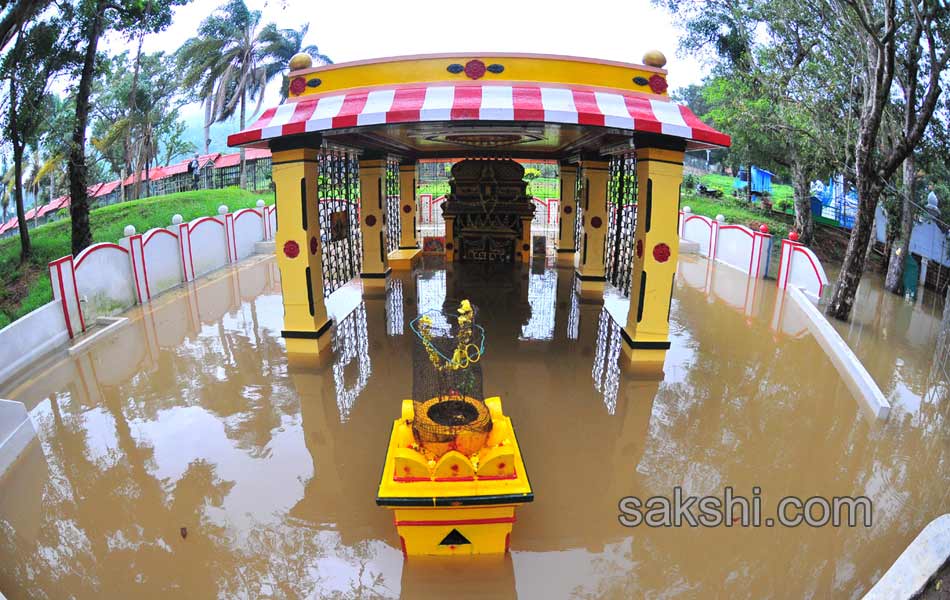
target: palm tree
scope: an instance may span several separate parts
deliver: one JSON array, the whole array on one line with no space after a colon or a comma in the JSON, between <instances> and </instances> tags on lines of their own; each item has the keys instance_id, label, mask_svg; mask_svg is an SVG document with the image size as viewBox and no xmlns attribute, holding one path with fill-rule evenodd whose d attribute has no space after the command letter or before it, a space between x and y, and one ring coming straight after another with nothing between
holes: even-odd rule
<instances>
[{"instance_id":1,"label":"palm tree","mask_svg":"<svg viewBox=\"0 0 950 600\"><path fill-rule=\"evenodd\" d=\"M211 123L228 120L238 112L241 130L247 125L247 101L258 101L253 115L260 110L266 87L271 80L284 71L292 55L298 51L306 51L320 61L331 62L313 45L302 48L303 40L308 30L306 26L300 30L279 29L271 23L260 29L261 11L250 11L243 0L231 0L202 22L197 37L187 41L179 52L179 62L185 73L184 82L205 105L205 152ZM246 165L243 147L241 157L240 185L246 187Z\"/></svg>"},{"instance_id":2,"label":"palm tree","mask_svg":"<svg viewBox=\"0 0 950 600\"><path fill-rule=\"evenodd\" d=\"M321 53L318 46L311 44L304 47L303 42L309 30L309 24L305 24L300 30L288 29L279 29L273 24L269 24L263 28L258 37L263 42L265 54L277 58L269 66L271 71L267 77L272 78L278 74L282 74L281 97L286 99L288 95L290 78L284 68L293 56L300 53L307 53L316 61L323 64L332 64L332 60L327 56Z\"/></svg>"},{"instance_id":3,"label":"palm tree","mask_svg":"<svg viewBox=\"0 0 950 600\"><path fill-rule=\"evenodd\" d=\"M181 83L182 89L192 91L192 99L199 100L204 107L205 113L202 147L205 155L209 154L210 134L210 127L215 121L214 107L215 87L218 78L223 70L222 63L222 52L223 40L214 38L194 37L185 42L176 53L176 60L180 72L184 73Z\"/></svg>"}]
</instances>

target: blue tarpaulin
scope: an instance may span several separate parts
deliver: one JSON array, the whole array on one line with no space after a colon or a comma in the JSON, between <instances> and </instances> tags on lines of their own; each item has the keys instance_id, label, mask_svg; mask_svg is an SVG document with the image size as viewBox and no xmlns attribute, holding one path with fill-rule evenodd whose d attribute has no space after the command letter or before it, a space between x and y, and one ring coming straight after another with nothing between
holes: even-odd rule
<instances>
[{"instance_id":1,"label":"blue tarpaulin","mask_svg":"<svg viewBox=\"0 0 950 600\"><path fill-rule=\"evenodd\" d=\"M836 221L839 226L849 229L853 227L857 211L858 200L856 191L852 188L846 188L842 177L838 176L830 179L827 186L820 184L813 184L812 195L812 211L815 216L819 216Z\"/></svg>"},{"instance_id":2,"label":"blue tarpaulin","mask_svg":"<svg viewBox=\"0 0 950 600\"><path fill-rule=\"evenodd\" d=\"M765 193L771 194L772 190L772 181L773 173L757 167L751 166L751 191L752 195L759 195ZM740 168L738 176L735 180L733 185L734 189L742 190L746 189L749 183L748 171L744 168Z\"/></svg>"}]
</instances>

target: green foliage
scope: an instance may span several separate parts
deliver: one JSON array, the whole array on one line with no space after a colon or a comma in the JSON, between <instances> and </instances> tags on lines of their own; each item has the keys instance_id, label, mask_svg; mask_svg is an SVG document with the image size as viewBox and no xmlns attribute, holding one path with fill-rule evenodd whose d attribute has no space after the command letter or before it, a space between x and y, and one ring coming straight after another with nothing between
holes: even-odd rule
<instances>
[{"instance_id":1,"label":"green foliage","mask_svg":"<svg viewBox=\"0 0 950 600\"><path fill-rule=\"evenodd\" d=\"M136 79L134 61L130 60L127 52L103 61L101 69L102 73L95 85L93 103L95 107L92 125L92 144L112 167L112 177L119 177L127 160L131 173L144 171L146 163L153 167L158 165L163 157L169 160L174 157L193 150L193 145L182 142L184 124L179 118L178 76L172 60L162 53L144 54L139 57L138 74Z\"/></svg>"},{"instance_id":2,"label":"green foliage","mask_svg":"<svg viewBox=\"0 0 950 600\"><path fill-rule=\"evenodd\" d=\"M684 189L682 196L682 206L689 206L693 213L713 218L720 214L724 216L727 222L744 225L756 230L763 223L769 227L770 232L776 239L787 236L790 228L787 222L770 214L764 214L760 211L751 207L747 204L730 197L715 199L704 197L693 191Z\"/></svg>"},{"instance_id":3,"label":"green foliage","mask_svg":"<svg viewBox=\"0 0 950 600\"><path fill-rule=\"evenodd\" d=\"M232 211L254 206L260 197L270 204L274 201L272 195L253 194L237 188L228 189L191 191L112 205L90 211L90 222L95 242L115 242L122 237L124 226L132 224L140 233L152 228L169 226L173 214L181 214L185 222L201 216L216 214L218 206L227 205ZM16 259L19 247L17 237L0 239L0 319L14 320L50 301L52 296L46 265L51 261L70 254L70 220L64 219L31 230L34 251L31 261L21 266Z\"/></svg>"}]
</instances>

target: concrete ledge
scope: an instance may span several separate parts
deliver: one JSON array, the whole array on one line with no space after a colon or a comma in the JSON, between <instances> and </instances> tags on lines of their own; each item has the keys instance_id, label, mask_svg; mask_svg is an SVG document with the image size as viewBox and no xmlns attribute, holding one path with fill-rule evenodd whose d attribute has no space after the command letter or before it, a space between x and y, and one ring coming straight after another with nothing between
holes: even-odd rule
<instances>
[{"instance_id":1,"label":"concrete ledge","mask_svg":"<svg viewBox=\"0 0 950 600\"><path fill-rule=\"evenodd\" d=\"M0 330L0 378L0 382L10 379L19 371L26 368L44 355L67 343L69 339L60 302L53 301L19 319Z\"/></svg>"},{"instance_id":2,"label":"concrete ledge","mask_svg":"<svg viewBox=\"0 0 950 600\"><path fill-rule=\"evenodd\" d=\"M950 557L950 512L937 518L927 525L864 597L864 600L905 600L917 595Z\"/></svg>"},{"instance_id":3,"label":"concrete ledge","mask_svg":"<svg viewBox=\"0 0 950 600\"><path fill-rule=\"evenodd\" d=\"M397 271L411 271L416 264L420 260L422 252L417 248L415 249L398 249L389 253L388 260L390 268Z\"/></svg>"},{"instance_id":4,"label":"concrete ledge","mask_svg":"<svg viewBox=\"0 0 950 600\"><path fill-rule=\"evenodd\" d=\"M254 254L275 254L276 250L276 246L273 240L263 241L255 242L254 249Z\"/></svg>"},{"instance_id":5,"label":"concrete ledge","mask_svg":"<svg viewBox=\"0 0 950 600\"><path fill-rule=\"evenodd\" d=\"M680 254L694 254L699 255L700 249L699 242L684 239L680 237L679 246L679 250Z\"/></svg>"},{"instance_id":6,"label":"concrete ledge","mask_svg":"<svg viewBox=\"0 0 950 600\"><path fill-rule=\"evenodd\" d=\"M69 348L68 353L71 357L89 348L91 344L108 336L114 333L120 328L128 323L128 319L124 317L99 317L96 322L98 328L91 332L88 331Z\"/></svg>"},{"instance_id":7,"label":"concrete ledge","mask_svg":"<svg viewBox=\"0 0 950 600\"><path fill-rule=\"evenodd\" d=\"M809 329L841 375L850 390L877 419L885 419L890 411L890 405L878 386L858 358L825 317L801 289L795 286L789 286L786 291L807 319Z\"/></svg>"},{"instance_id":8,"label":"concrete ledge","mask_svg":"<svg viewBox=\"0 0 950 600\"><path fill-rule=\"evenodd\" d=\"M29 445L36 435L28 413L23 403L14 401L0 399L0 476L10 467Z\"/></svg>"}]
</instances>

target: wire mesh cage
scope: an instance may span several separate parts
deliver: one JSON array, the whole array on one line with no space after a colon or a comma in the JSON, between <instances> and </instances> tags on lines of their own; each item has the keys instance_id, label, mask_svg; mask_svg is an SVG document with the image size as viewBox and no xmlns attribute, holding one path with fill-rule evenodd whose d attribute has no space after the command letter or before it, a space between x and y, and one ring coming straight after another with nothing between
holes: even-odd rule
<instances>
[{"instance_id":1,"label":"wire mesh cage","mask_svg":"<svg viewBox=\"0 0 950 600\"><path fill-rule=\"evenodd\" d=\"M479 362L485 351L484 329L474 323L476 312L466 299L457 305L427 312L412 321L410 325L418 340L413 352L413 387L414 409L413 430L416 438L427 451L436 457L454 449L468 455L476 453L484 445L492 426L489 412L484 403L482 370Z\"/></svg>"}]
</instances>

